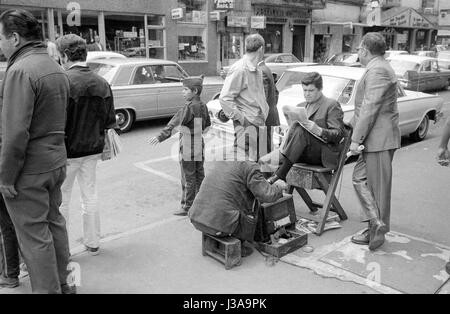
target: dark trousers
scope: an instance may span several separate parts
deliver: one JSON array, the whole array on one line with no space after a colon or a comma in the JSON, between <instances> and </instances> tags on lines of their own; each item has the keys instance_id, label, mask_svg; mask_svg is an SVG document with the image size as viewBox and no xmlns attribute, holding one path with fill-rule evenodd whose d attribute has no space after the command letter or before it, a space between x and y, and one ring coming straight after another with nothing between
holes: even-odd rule
<instances>
[{"instance_id":1,"label":"dark trousers","mask_svg":"<svg viewBox=\"0 0 450 314\"><path fill-rule=\"evenodd\" d=\"M294 163L301 162L313 165L322 165L321 156L322 143L299 125L294 123L289 129L287 136L280 150L282 156L280 166L276 172L275 172L278 177L284 180L287 174Z\"/></svg>"},{"instance_id":2,"label":"dark trousers","mask_svg":"<svg viewBox=\"0 0 450 314\"><path fill-rule=\"evenodd\" d=\"M369 153L364 153L360 155L354 169L352 182L362 208L362 221L367 222L374 218L380 218L390 231L391 192L392 188L392 161L394 156L395 150L384 151Z\"/></svg>"},{"instance_id":3,"label":"dark trousers","mask_svg":"<svg viewBox=\"0 0 450 314\"><path fill-rule=\"evenodd\" d=\"M28 269L33 293L61 293L60 285L66 284L69 273L67 269L69 260L69 246L65 220L58 210L61 203L61 186L65 178L66 170L64 166L50 172L34 175L21 174L15 185L18 195L13 198L5 198L6 206L15 228L22 254Z\"/></svg>"},{"instance_id":4,"label":"dark trousers","mask_svg":"<svg viewBox=\"0 0 450 314\"><path fill-rule=\"evenodd\" d=\"M0 263L1 268L0 271L3 276L7 278L18 278L20 271L19 248L18 242L15 230L2 196L0 194Z\"/></svg>"},{"instance_id":5,"label":"dark trousers","mask_svg":"<svg viewBox=\"0 0 450 314\"><path fill-rule=\"evenodd\" d=\"M204 172L204 161L188 161L180 160L181 176L181 182L182 190L181 207L186 211L188 211L192 205L197 194L199 190L205 175Z\"/></svg>"}]
</instances>

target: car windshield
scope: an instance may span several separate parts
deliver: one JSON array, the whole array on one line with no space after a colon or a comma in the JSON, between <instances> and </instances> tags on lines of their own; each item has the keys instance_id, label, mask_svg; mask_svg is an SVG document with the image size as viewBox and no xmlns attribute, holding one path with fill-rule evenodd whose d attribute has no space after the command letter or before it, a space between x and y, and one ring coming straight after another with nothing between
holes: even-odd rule
<instances>
[{"instance_id":1,"label":"car windshield","mask_svg":"<svg viewBox=\"0 0 450 314\"><path fill-rule=\"evenodd\" d=\"M101 76L110 84L111 84L117 70L117 66L112 65L108 64L98 63L89 63L88 65L93 72Z\"/></svg>"},{"instance_id":2,"label":"car windshield","mask_svg":"<svg viewBox=\"0 0 450 314\"><path fill-rule=\"evenodd\" d=\"M390 60L390 63L395 73L402 76L407 72L405 71L417 71L421 65L416 62L403 60Z\"/></svg>"},{"instance_id":3,"label":"car windshield","mask_svg":"<svg viewBox=\"0 0 450 314\"><path fill-rule=\"evenodd\" d=\"M342 104L346 104L351 97L351 93L352 93L355 82L354 80L347 78L337 77L325 75L322 75L323 83L323 94L327 97L334 99L339 99ZM301 80L306 73L290 71L286 71L277 83L277 87L280 93L282 93L287 96L304 98ZM347 86L348 92L342 93ZM346 94L344 98L343 97L344 94Z\"/></svg>"}]
</instances>

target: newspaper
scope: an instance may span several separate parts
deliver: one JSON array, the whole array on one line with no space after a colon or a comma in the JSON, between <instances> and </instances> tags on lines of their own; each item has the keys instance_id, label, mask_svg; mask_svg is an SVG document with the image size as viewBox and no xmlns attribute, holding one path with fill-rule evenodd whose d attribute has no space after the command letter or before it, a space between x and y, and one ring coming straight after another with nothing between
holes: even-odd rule
<instances>
[{"instance_id":1,"label":"newspaper","mask_svg":"<svg viewBox=\"0 0 450 314\"><path fill-rule=\"evenodd\" d=\"M326 143L326 141L319 136L310 131L309 129L304 126L304 123L308 121L309 120L307 115L306 108L304 107L298 107L286 106L284 107L283 108L283 112L286 118L287 122L290 127L294 124L297 123L307 131L313 136L319 140L324 143Z\"/></svg>"}]
</instances>

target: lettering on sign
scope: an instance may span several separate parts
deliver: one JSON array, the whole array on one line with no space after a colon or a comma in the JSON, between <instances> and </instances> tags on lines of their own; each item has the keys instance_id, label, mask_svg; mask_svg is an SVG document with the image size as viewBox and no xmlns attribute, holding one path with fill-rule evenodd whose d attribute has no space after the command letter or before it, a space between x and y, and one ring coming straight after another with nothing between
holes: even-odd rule
<instances>
[{"instance_id":1,"label":"lettering on sign","mask_svg":"<svg viewBox=\"0 0 450 314\"><path fill-rule=\"evenodd\" d=\"M184 16L183 11L184 13L183 8L175 8L177 9L173 9L171 12L172 19L176 20L181 19L183 19Z\"/></svg>"},{"instance_id":2,"label":"lettering on sign","mask_svg":"<svg viewBox=\"0 0 450 314\"><path fill-rule=\"evenodd\" d=\"M237 16L233 15L227 17L227 26L230 27L248 27L248 17L246 16Z\"/></svg>"},{"instance_id":3,"label":"lettering on sign","mask_svg":"<svg viewBox=\"0 0 450 314\"><path fill-rule=\"evenodd\" d=\"M308 10L291 8L286 8L266 6L256 6L255 5L254 10L255 15L259 16L263 16L283 18L310 18L310 13L309 15Z\"/></svg>"},{"instance_id":4,"label":"lettering on sign","mask_svg":"<svg viewBox=\"0 0 450 314\"><path fill-rule=\"evenodd\" d=\"M215 9L217 10L222 9L234 9L234 5L235 1L233 0L214 0L215 5Z\"/></svg>"},{"instance_id":5,"label":"lettering on sign","mask_svg":"<svg viewBox=\"0 0 450 314\"><path fill-rule=\"evenodd\" d=\"M325 8L326 0L283 0L284 3L288 4L292 4L297 6L301 6L307 9L323 9Z\"/></svg>"},{"instance_id":6,"label":"lettering on sign","mask_svg":"<svg viewBox=\"0 0 450 314\"><path fill-rule=\"evenodd\" d=\"M265 29L266 27L266 17L264 16L252 16L251 19L251 28L256 29Z\"/></svg>"}]
</instances>

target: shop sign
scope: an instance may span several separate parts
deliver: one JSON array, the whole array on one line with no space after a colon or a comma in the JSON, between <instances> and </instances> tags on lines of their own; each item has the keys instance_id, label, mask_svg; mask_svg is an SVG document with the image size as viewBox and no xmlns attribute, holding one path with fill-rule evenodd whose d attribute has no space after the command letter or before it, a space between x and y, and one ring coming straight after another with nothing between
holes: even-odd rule
<instances>
[{"instance_id":1,"label":"shop sign","mask_svg":"<svg viewBox=\"0 0 450 314\"><path fill-rule=\"evenodd\" d=\"M388 25L393 26L410 26L410 16L409 11L406 11L396 16L391 17L388 21Z\"/></svg>"},{"instance_id":2,"label":"shop sign","mask_svg":"<svg viewBox=\"0 0 450 314\"><path fill-rule=\"evenodd\" d=\"M234 9L235 5L235 0L214 0L215 8L217 10L225 10Z\"/></svg>"},{"instance_id":3,"label":"shop sign","mask_svg":"<svg viewBox=\"0 0 450 314\"><path fill-rule=\"evenodd\" d=\"M262 5L254 6L254 15L261 16L273 17L278 18L306 18L306 19L310 18L310 14L309 14L308 10L303 9L289 8L270 6Z\"/></svg>"},{"instance_id":4,"label":"shop sign","mask_svg":"<svg viewBox=\"0 0 450 314\"><path fill-rule=\"evenodd\" d=\"M171 15L173 20L183 19L184 17L184 13L183 8L175 8L177 9L172 9L171 11Z\"/></svg>"},{"instance_id":5,"label":"shop sign","mask_svg":"<svg viewBox=\"0 0 450 314\"><path fill-rule=\"evenodd\" d=\"M241 16L231 15L227 17L227 26L230 27L248 27L248 17L246 16Z\"/></svg>"},{"instance_id":6,"label":"shop sign","mask_svg":"<svg viewBox=\"0 0 450 314\"><path fill-rule=\"evenodd\" d=\"M134 38L138 37L137 34L137 32L128 32L124 31L123 33L123 37L128 38Z\"/></svg>"},{"instance_id":7,"label":"shop sign","mask_svg":"<svg viewBox=\"0 0 450 314\"><path fill-rule=\"evenodd\" d=\"M416 12L412 10L411 11L411 16L410 18L411 26L416 27L421 27L430 28L431 26L429 22L422 16Z\"/></svg>"},{"instance_id":8,"label":"shop sign","mask_svg":"<svg viewBox=\"0 0 450 314\"><path fill-rule=\"evenodd\" d=\"M251 28L256 29L265 29L266 27L266 17L264 16L252 16L251 19Z\"/></svg>"},{"instance_id":9,"label":"shop sign","mask_svg":"<svg viewBox=\"0 0 450 314\"><path fill-rule=\"evenodd\" d=\"M298 6L301 6L309 10L313 10L324 9L326 4L326 0L283 0L284 3Z\"/></svg>"},{"instance_id":10,"label":"shop sign","mask_svg":"<svg viewBox=\"0 0 450 314\"><path fill-rule=\"evenodd\" d=\"M210 15L210 21L219 21L223 20L225 16L225 12L223 11L211 11L209 17Z\"/></svg>"}]
</instances>

